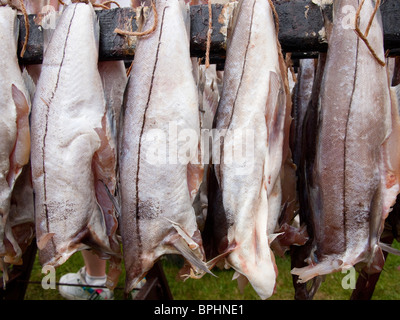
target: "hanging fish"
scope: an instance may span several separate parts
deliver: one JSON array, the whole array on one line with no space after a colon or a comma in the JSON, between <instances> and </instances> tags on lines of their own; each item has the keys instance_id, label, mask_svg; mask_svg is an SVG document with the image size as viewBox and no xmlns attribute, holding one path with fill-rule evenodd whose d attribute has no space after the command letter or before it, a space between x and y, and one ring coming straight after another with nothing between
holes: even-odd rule
<instances>
[{"instance_id":1,"label":"hanging fish","mask_svg":"<svg viewBox=\"0 0 400 320\"><path fill-rule=\"evenodd\" d=\"M2 115L0 121L0 235L0 264L6 263L21 264L22 249L19 235L17 231L14 227L17 219L12 213L15 209L13 205L13 192L16 186L19 181L19 177L29 161L30 145L29 116L31 107L30 96L18 63L17 50L17 45L19 30L17 16L17 11L9 6L0 5L0 43L2 59L0 61L0 80L1 84L0 89ZM10 220L10 215L14 216ZM32 237L31 231L29 236Z\"/></svg>"},{"instance_id":2,"label":"hanging fish","mask_svg":"<svg viewBox=\"0 0 400 320\"><path fill-rule=\"evenodd\" d=\"M283 160L288 155L284 150L287 117L290 113L290 100L286 68L280 49L275 26L272 3L268 1L242 0L238 5L234 14L232 31L228 38L227 56L225 64L223 89L215 120L215 129L218 136L214 136L214 144L218 150L213 151L215 175L220 190L214 195L221 205L214 204L213 220L221 222L215 228L215 246L221 256L214 259L225 257L225 263L237 271L235 276L241 284L248 280L261 298L266 299L272 295L276 284L277 270L273 254L269 246L274 234L281 208L281 181L280 177ZM221 145L215 141L221 137ZM219 154L220 158L215 158L214 154Z\"/></svg>"},{"instance_id":3,"label":"hanging fish","mask_svg":"<svg viewBox=\"0 0 400 320\"><path fill-rule=\"evenodd\" d=\"M143 30L149 30L157 22L155 30L150 34L139 38L135 54L132 70L125 93L121 146L120 150L121 214L120 223L126 273L126 292L132 290L151 268L158 258L165 254L181 254L191 265L187 275L195 277L209 271L204 261L204 252L194 210L192 205L203 176L203 168L198 155L200 131L199 108L197 88L193 75L189 47L189 8L183 2L176 0L160 0L146 22Z\"/></svg>"},{"instance_id":4,"label":"hanging fish","mask_svg":"<svg viewBox=\"0 0 400 320\"><path fill-rule=\"evenodd\" d=\"M367 1L344 0L333 2L334 17L326 63L321 85L318 108L319 120L312 177L313 184L309 190L309 198L314 234L312 249L307 261L308 266L291 270L293 275L297 275L300 282L305 282L316 276L327 274L356 265L365 268L370 273L379 272L383 265L384 260L379 240L384 221L399 192L399 171L398 138L395 134L398 124L392 117L393 102L386 68L381 65L384 58L383 33L378 1ZM357 35L352 29L343 27L344 6L360 7L360 19L355 19L363 35ZM373 20L368 30L367 26L372 16ZM370 46L364 43L366 38Z\"/></svg>"},{"instance_id":5,"label":"hanging fish","mask_svg":"<svg viewBox=\"0 0 400 320\"><path fill-rule=\"evenodd\" d=\"M42 265L51 265L56 267L64 263L74 252L85 249L93 249L100 257L110 259L110 283L116 284L115 279L119 273L120 249L116 236L117 222L114 208L108 193L114 194L116 185L116 147L112 135L98 64L99 25L91 3L73 3L64 7L55 29L50 36L45 48L41 73L38 82L32 109L31 123L32 133L32 149L31 156L33 185L35 192L36 228L39 258Z\"/></svg>"}]
</instances>

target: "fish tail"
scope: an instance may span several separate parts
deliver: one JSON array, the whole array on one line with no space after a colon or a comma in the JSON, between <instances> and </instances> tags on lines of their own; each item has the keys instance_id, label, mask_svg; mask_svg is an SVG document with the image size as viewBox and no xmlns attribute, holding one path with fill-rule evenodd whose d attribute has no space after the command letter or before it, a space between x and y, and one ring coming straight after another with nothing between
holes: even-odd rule
<instances>
[{"instance_id":1,"label":"fish tail","mask_svg":"<svg viewBox=\"0 0 400 320\"><path fill-rule=\"evenodd\" d=\"M338 259L327 259L315 265L309 265L305 267L299 268L293 268L290 273L298 276L298 283L304 283L318 276L323 275L329 274L340 270L343 266L343 262Z\"/></svg>"},{"instance_id":2,"label":"fish tail","mask_svg":"<svg viewBox=\"0 0 400 320\"><path fill-rule=\"evenodd\" d=\"M171 243L190 264L197 274L191 274L187 276L194 278L198 278L207 273L212 275L215 276L208 268L206 263L197 256L194 251L191 247L189 243L182 237L178 237Z\"/></svg>"}]
</instances>

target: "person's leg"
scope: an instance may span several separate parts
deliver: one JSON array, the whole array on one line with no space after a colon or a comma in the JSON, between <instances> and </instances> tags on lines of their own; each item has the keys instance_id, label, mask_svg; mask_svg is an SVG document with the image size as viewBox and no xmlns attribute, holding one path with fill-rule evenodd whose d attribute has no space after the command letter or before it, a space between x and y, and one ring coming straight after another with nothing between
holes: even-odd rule
<instances>
[{"instance_id":1,"label":"person's leg","mask_svg":"<svg viewBox=\"0 0 400 320\"><path fill-rule=\"evenodd\" d=\"M94 277L101 277L106 276L106 260L102 259L99 258L98 255L88 250L84 250L83 249L82 254L84 261L87 275Z\"/></svg>"},{"instance_id":2,"label":"person's leg","mask_svg":"<svg viewBox=\"0 0 400 320\"><path fill-rule=\"evenodd\" d=\"M60 285L59 288L61 295L67 299L81 300L94 299L108 300L113 298L113 292L107 288L104 288L106 281L106 260L101 259L94 253L88 250L81 251L84 261L84 266L76 273L69 273L60 277L60 283L72 284L74 286ZM80 285L82 286L76 286L76 284Z\"/></svg>"}]
</instances>

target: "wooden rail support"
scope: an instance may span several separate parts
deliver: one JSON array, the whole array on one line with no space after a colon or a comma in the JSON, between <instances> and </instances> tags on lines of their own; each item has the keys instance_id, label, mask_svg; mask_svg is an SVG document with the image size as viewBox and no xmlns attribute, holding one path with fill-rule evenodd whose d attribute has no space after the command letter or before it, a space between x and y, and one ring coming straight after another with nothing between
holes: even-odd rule
<instances>
[{"instance_id":1,"label":"wooden rail support","mask_svg":"<svg viewBox=\"0 0 400 320\"><path fill-rule=\"evenodd\" d=\"M320 7L310 0L273 0L278 14L280 25L279 38L283 51L296 53L296 57L307 57L310 53L327 51L327 44L324 34L324 28L323 15ZM135 12L132 8L117 8L108 10L97 10L96 13L99 19L100 27L100 37L99 60L132 60L134 56L136 39L132 37L124 36L114 33L115 28L127 29L131 27L132 31L136 31ZM224 62L226 49L226 32L232 4L214 4L212 8L213 26L210 57L212 63ZM385 48L391 51L392 55L400 55L400 0L386 0L382 2L381 8L384 31ZM191 6L191 56L204 57L205 53L209 18L207 5ZM30 33L27 49L21 62L25 64L34 64L41 63L43 56L43 28L35 23L35 15L29 15ZM25 35L24 18L19 16L20 28L18 53L21 50ZM331 16L331 7L325 10L327 16Z\"/></svg>"}]
</instances>

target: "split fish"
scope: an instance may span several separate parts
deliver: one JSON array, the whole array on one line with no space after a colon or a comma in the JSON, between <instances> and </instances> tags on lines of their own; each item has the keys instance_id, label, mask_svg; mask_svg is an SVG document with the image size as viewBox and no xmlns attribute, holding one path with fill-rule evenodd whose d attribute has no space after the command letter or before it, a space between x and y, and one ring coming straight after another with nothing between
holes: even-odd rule
<instances>
[{"instance_id":1,"label":"split fish","mask_svg":"<svg viewBox=\"0 0 400 320\"><path fill-rule=\"evenodd\" d=\"M215 177L213 187L217 181L219 190L214 196L214 221L220 221L219 225L214 224L219 242L214 244L221 256L213 259L224 258L226 265L236 270L235 276L241 284L248 280L260 297L266 299L272 295L276 284L277 270L273 254L269 245L272 240L281 209L281 167L288 154L284 149L286 127L291 104L286 67L281 53L274 21L273 11L268 1L242 0L234 10L231 32L228 36L228 43L224 74L224 83L214 125L216 132L219 136L214 136L214 146L221 150L214 150L213 155L220 154L220 159L213 158ZM250 138L245 140L246 131ZM215 142L219 137L221 144ZM227 232L222 235L221 230Z\"/></svg>"},{"instance_id":2,"label":"split fish","mask_svg":"<svg viewBox=\"0 0 400 320\"><path fill-rule=\"evenodd\" d=\"M45 47L41 73L39 78L33 103L31 120L32 146L31 157L32 177L35 194L36 228L39 258L42 265L51 265L55 267L63 264L74 252L85 249L93 249L101 258L110 259L109 282L111 287L116 284L115 277L119 274L120 254L120 247L116 236L117 224L114 207L109 195L115 193L116 183L116 147L111 130L111 121L106 109L106 102L98 66L99 27L96 15L91 4L73 3L64 7L55 30L44 30L52 33L44 38L49 40Z\"/></svg>"},{"instance_id":3,"label":"split fish","mask_svg":"<svg viewBox=\"0 0 400 320\"><path fill-rule=\"evenodd\" d=\"M14 204L13 192L19 182L22 171L29 163L30 145L29 116L31 107L30 95L18 63L17 50L17 45L19 30L16 10L8 6L0 6L0 49L2 58L0 62L0 90L2 115L0 121L0 236L0 264L6 263L21 264L22 249L20 245L19 236L19 232L14 227L18 218L14 214L15 209Z\"/></svg>"},{"instance_id":4,"label":"split fish","mask_svg":"<svg viewBox=\"0 0 400 320\"><path fill-rule=\"evenodd\" d=\"M341 20L346 19L343 8L348 5L358 9L361 1L350 0L334 1L333 7L334 17L332 30L328 41L329 45L324 73L321 84L318 108L318 125L314 164L312 170L312 186L309 190L310 211L314 234L311 252L307 260L308 266L292 269L292 274L297 275L300 282L305 282L316 276L327 274L353 266L364 267L369 273L378 272L382 269L384 260L379 240L383 227L383 223L396 199L399 189L399 176L398 135L396 135L399 123L392 116L394 112L394 105L386 68L381 65L377 59L384 60L384 53L382 23L379 8L373 20L367 38L376 56L375 58L366 45L351 28L344 28ZM360 29L364 32L373 13L375 5L374 1L364 1L360 14Z\"/></svg>"},{"instance_id":5,"label":"split fish","mask_svg":"<svg viewBox=\"0 0 400 320\"><path fill-rule=\"evenodd\" d=\"M122 134L119 156L120 176L121 211L120 224L126 273L126 292L131 291L152 267L159 257L166 254L181 254L190 264L190 268L187 272L187 276L198 277L209 271L206 265L200 232L196 223L196 217L192 205L203 176L203 168L198 155L200 131L199 106L197 89L192 70L189 46L189 7L179 0L159 0L156 6L156 12L151 13L142 30L148 30L153 26L156 13L158 22L154 32L138 39L132 71L129 77L124 99Z\"/></svg>"}]
</instances>

